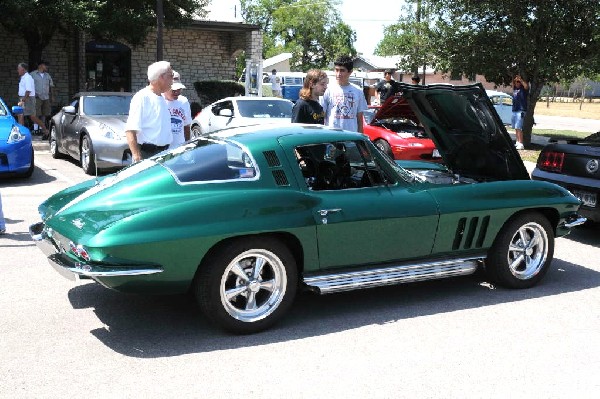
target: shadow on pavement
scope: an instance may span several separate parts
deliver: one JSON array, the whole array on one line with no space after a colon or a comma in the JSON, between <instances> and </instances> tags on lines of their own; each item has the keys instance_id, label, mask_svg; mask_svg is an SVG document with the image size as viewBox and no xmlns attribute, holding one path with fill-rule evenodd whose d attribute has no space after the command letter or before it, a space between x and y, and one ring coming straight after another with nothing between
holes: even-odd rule
<instances>
[{"instance_id":1,"label":"shadow on pavement","mask_svg":"<svg viewBox=\"0 0 600 399\"><path fill-rule=\"evenodd\" d=\"M201 314L191 298L186 296L165 297L129 295L110 291L94 283L79 285L68 292L69 299L75 309L93 308L97 316L105 326L90 332L110 349L127 356L145 358L167 357L283 342L334 333L372 325L380 325L418 317L468 309L472 309L584 290L600 286L600 273L556 258L551 268L540 285L528 290L511 290L493 287L485 283L483 274L477 273L472 276L427 282L392 286L323 296L305 292L299 294L289 314L271 329L255 335L239 336L228 334L216 328Z\"/></svg>"}]
</instances>

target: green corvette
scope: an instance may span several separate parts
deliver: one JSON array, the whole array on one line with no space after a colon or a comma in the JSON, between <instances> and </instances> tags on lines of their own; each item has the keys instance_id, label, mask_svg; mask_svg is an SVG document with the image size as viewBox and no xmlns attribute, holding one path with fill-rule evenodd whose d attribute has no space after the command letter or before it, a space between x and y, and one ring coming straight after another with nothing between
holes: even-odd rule
<instances>
[{"instance_id":1,"label":"green corvette","mask_svg":"<svg viewBox=\"0 0 600 399\"><path fill-rule=\"evenodd\" d=\"M109 288L124 292L167 294L192 292L206 315L223 328L238 333L253 333L269 327L286 313L299 289L309 289L321 294L469 274L482 267L492 282L511 288L529 288L540 281L553 261L554 238L568 233L571 228L586 221L577 214L581 202L565 189L551 183L530 180L526 168L481 85L461 86L434 85L421 87L407 86L394 98L407 117L423 126L443 157L444 164L421 161L393 161L378 151L365 135L317 126L293 124L244 127L219 132L137 163L117 173L79 184L54 195L39 206L42 221L29 228L34 240L56 270L68 277L90 278Z\"/></svg>"}]
</instances>

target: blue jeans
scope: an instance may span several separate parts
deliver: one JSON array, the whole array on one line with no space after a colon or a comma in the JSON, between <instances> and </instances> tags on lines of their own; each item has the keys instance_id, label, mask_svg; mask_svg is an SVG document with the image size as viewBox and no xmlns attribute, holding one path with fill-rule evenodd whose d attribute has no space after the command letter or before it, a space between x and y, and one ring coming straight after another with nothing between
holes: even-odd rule
<instances>
[{"instance_id":1,"label":"blue jeans","mask_svg":"<svg viewBox=\"0 0 600 399\"><path fill-rule=\"evenodd\" d=\"M516 129L522 130L523 128L523 121L525 113L525 111L517 111L512 113L511 126Z\"/></svg>"}]
</instances>

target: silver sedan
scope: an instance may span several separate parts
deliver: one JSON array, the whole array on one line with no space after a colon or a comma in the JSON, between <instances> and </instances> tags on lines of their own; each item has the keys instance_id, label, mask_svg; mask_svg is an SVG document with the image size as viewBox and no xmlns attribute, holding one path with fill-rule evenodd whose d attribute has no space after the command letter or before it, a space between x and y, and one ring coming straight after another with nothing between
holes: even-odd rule
<instances>
[{"instance_id":1,"label":"silver sedan","mask_svg":"<svg viewBox=\"0 0 600 399\"><path fill-rule=\"evenodd\" d=\"M131 154L127 143L124 126L128 116L130 102L133 94L128 92L84 92L76 94L70 104L62 108L52 119L50 129L50 150L53 157L58 158L66 154L80 161L81 166L85 173L93 175L100 169L106 169L121 168L131 163Z\"/></svg>"}]
</instances>

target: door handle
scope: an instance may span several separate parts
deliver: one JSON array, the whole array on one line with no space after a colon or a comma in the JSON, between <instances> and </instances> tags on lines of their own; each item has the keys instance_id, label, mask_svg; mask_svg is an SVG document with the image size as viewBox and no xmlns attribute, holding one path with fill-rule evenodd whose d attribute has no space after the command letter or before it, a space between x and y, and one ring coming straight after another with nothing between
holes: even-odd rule
<instances>
[{"instance_id":1,"label":"door handle","mask_svg":"<svg viewBox=\"0 0 600 399\"><path fill-rule=\"evenodd\" d=\"M334 208L330 209L323 209L318 211L320 215L320 216L325 217L329 214L332 213L336 213L341 212L342 209L340 208Z\"/></svg>"},{"instance_id":2,"label":"door handle","mask_svg":"<svg viewBox=\"0 0 600 399\"><path fill-rule=\"evenodd\" d=\"M329 214L341 212L343 210L340 208L334 208L330 209L322 209L318 211L318 212L322 219L321 220L324 225L329 223L328 222L327 217Z\"/></svg>"}]
</instances>

